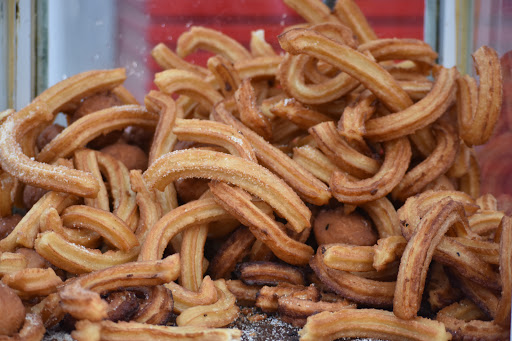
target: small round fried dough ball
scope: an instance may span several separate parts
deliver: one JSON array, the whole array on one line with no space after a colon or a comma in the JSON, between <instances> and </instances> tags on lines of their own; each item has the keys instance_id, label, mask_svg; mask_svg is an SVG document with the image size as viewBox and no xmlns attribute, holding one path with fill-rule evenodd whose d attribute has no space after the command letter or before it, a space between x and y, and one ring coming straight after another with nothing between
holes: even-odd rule
<instances>
[{"instance_id":1,"label":"small round fried dough ball","mask_svg":"<svg viewBox=\"0 0 512 341\"><path fill-rule=\"evenodd\" d=\"M204 192L209 189L208 182L209 184L209 180L205 179L193 178L187 178L185 179L179 179L174 182L177 194L181 202L186 203L190 201L199 199Z\"/></svg>"},{"instance_id":2,"label":"small round fried dough ball","mask_svg":"<svg viewBox=\"0 0 512 341\"><path fill-rule=\"evenodd\" d=\"M367 218L356 212L346 215L343 211L343 206L335 209L331 209L321 210L315 218L313 226L315 237L319 245L334 243L341 243L355 245L370 246L376 244L378 236L372 227L372 223Z\"/></svg>"},{"instance_id":3,"label":"small round fried dough ball","mask_svg":"<svg viewBox=\"0 0 512 341\"><path fill-rule=\"evenodd\" d=\"M142 149L136 146L123 143L117 143L105 147L100 150L102 152L108 154L117 159L121 161L129 169L127 170L138 169L144 171L148 165L148 157Z\"/></svg>"},{"instance_id":4,"label":"small round fried dough ball","mask_svg":"<svg viewBox=\"0 0 512 341\"><path fill-rule=\"evenodd\" d=\"M42 188L36 187L30 185L26 185L23 191L23 203L26 209L30 209L32 206L36 204L39 199L45 195L48 191L48 190Z\"/></svg>"},{"instance_id":5,"label":"small round fried dough ball","mask_svg":"<svg viewBox=\"0 0 512 341\"><path fill-rule=\"evenodd\" d=\"M24 321L25 315L26 313L25 308L21 300L15 292L15 291L10 288L6 285L0 282L0 307L3 307L0 310L0 335L4 335L11 336L19 331Z\"/></svg>"},{"instance_id":6,"label":"small round fried dough ball","mask_svg":"<svg viewBox=\"0 0 512 341\"><path fill-rule=\"evenodd\" d=\"M0 217L0 240L8 236L13 230L20 221L21 221L22 217L21 215L16 214L10 216Z\"/></svg>"},{"instance_id":7,"label":"small round fried dough ball","mask_svg":"<svg viewBox=\"0 0 512 341\"><path fill-rule=\"evenodd\" d=\"M59 134L64 130L64 127L58 124L52 124L45 128L39 135L36 141L36 145L38 149L38 150L42 150L45 146Z\"/></svg>"},{"instance_id":8,"label":"small round fried dough ball","mask_svg":"<svg viewBox=\"0 0 512 341\"><path fill-rule=\"evenodd\" d=\"M71 123L91 113L115 106L122 105L122 102L114 95L107 93L101 93L90 96L83 100L83 101L71 117ZM123 133L122 129L121 130L113 131L105 135L101 135L89 142L88 147L94 149L100 149L106 146L114 143L119 140Z\"/></svg>"}]
</instances>

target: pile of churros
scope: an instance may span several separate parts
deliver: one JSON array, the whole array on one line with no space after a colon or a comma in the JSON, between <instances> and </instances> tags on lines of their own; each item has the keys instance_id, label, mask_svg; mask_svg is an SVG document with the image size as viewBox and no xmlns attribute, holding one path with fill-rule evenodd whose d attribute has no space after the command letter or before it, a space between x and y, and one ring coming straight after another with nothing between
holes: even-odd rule
<instances>
[{"instance_id":1,"label":"pile of churros","mask_svg":"<svg viewBox=\"0 0 512 341\"><path fill-rule=\"evenodd\" d=\"M161 43L152 50L153 57L164 70L155 75L156 90L151 90L140 104L123 85L126 75L123 69L89 71L71 77L47 89L23 109L0 112L0 340L40 340L50 331L65 330L76 340L241 340L242 331L232 326L244 307L252 307L300 328L300 340L329 340L358 337L392 340L509 340L512 287L512 221L503 208L512 204L480 192L480 175L474 147L485 143L491 137L502 103L502 76L497 53L486 45L473 54L478 79L436 64L437 54L424 42L411 39L379 39L353 0L338 0L332 11L319 0L284 0L306 20L303 24L285 28L278 38L282 51L276 51L265 39L263 30L252 33L249 49L219 31L194 26L179 37L175 52ZM197 48L213 53L204 66L185 61ZM68 119L66 128L53 122L60 112Z\"/></svg>"}]
</instances>

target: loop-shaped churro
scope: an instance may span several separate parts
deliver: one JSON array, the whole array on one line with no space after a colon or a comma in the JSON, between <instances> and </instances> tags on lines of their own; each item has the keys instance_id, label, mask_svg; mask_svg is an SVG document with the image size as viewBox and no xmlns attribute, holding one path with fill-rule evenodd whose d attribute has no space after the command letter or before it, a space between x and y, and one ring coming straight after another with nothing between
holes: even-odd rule
<instances>
[{"instance_id":1,"label":"loop-shaped churro","mask_svg":"<svg viewBox=\"0 0 512 341\"><path fill-rule=\"evenodd\" d=\"M265 168L242 158L219 152L195 149L177 151L167 154L156 161L143 175L146 182L150 188L163 189L169 182L179 178L202 177L231 183L238 186L263 200L273 207L277 213L287 220L293 229L299 232L310 225L309 218L311 213L294 191L283 181Z\"/></svg>"},{"instance_id":2,"label":"loop-shaped churro","mask_svg":"<svg viewBox=\"0 0 512 341\"><path fill-rule=\"evenodd\" d=\"M359 52L328 38L325 36L312 30L304 29L292 29L280 35L278 38L282 48L288 52L294 54L298 54L302 53L317 58L335 66L358 80L368 88L380 100L393 112L404 110L412 104L412 100L398 84L391 75L378 64Z\"/></svg>"},{"instance_id":3,"label":"loop-shaped churro","mask_svg":"<svg viewBox=\"0 0 512 341\"><path fill-rule=\"evenodd\" d=\"M246 59L251 59L251 55L249 51L238 42L219 31L199 26L192 26L190 30L182 34L177 41L176 53L183 58L199 49L203 49L223 56L233 62Z\"/></svg>"},{"instance_id":4,"label":"loop-shaped churro","mask_svg":"<svg viewBox=\"0 0 512 341\"><path fill-rule=\"evenodd\" d=\"M384 147L385 158L378 172L370 178L356 181L352 181L344 172L334 172L330 180L331 190L334 197L339 201L345 203L360 204L379 199L385 196L392 191L395 186L399 184L405 173L408 167L410 160L412 154L410 144L407 138L402 137L398 139L385 142Z\"/></svg>"},{"instance_id":5,"label":"loop-shaped churro","mask_svg":"<svg viewBox=\"0 0 512 341\"><path fill-rule=\"evenodd\" d=\"M383 141L392 139L411 134L420 129L425 127L433 122L446 112L453 103L455 99L457 72L456 68L447 69L442 67L436 78L431 91L422 99L414 104L402 109L398 112L380 117L370 119L365 124L366 132L365 137L372 140L379 141Z\"/></svg>"},{"instance_id":6,"label":"loop-shaped churro","mask_svg":"<svg viewBox=\"0 0 512 341\"><path fill-rule=\"evenodd\" d=\"M48 107L44 102L36 101L14 114L10 115L2 125L0 132L0 162L2 169L25 183L38 187L56 191L69 193L87 197L94 197L97 193L99 189L98 183L92 174L72 169L66 167L47 164L42 160L35 161L24 154L18 142L24 134L41 124L53 118Z\"/></svg>"},{"instance_id":7,"label":"loop-shaped churro","mask_svg":"<svg viewBox=\"0 0 512 341\"><path fill-rule=\"evenodd\" d=\"M480 81L478 87L475 80L469 76L460 77L457 81L458 87L457 91L459 132L460 136L468 146L484 144L491 136L499 116L502 101L503 91L501 65L496 51L486 46L481 46L473 55L474 64Z\"/></svg>"},{"instance_id":8,"label":"loop-shaped churro","mask_svg":"<svg viewBox=\"0 0 512 341\"><path fill-rule=\"evenodd\" d=\"M311 83L306 82L306 76L304 70L312 58L306 55L293 55L287 54L280 64L277 73L277 77L286 93L300 101L307 104L319 104L326 103L339 98L351 91L359 85L359 81L345 72L339 74L320 83Z\"/></svg>"}]
</instances>

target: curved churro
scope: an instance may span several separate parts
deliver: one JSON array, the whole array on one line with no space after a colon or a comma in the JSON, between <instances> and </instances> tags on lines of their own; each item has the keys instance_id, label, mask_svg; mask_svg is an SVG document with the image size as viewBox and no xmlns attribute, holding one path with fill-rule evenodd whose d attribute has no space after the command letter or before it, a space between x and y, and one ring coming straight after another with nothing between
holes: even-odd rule
<instances>
[{"instance_id":1,"label":"curved churro","mask_svg":"<svg viewBox=\"0 0 512 341\"><path fill-rule=\"evenodd\" d=\"M238 60L251 59L251 53L235 40L218 31L204 27L198 26L192 26L190 30L180 35L177 44L176 51L179 56L183 58L192 53L198 49L203 49L223 56L234 63Z\"/></svg>"},{"instance_id":2,"label":"curved churro","mask_svg":"<svg viewBox=\"0 0 512 341\"><path fill-rule=\"evenodd\" d=\"M137 214L137 209L135 201L135 194L130 185L130 180L129 171L125 165L121 161L117 160L109 155L101 152L96 152L96 157L100 170L105 177L110 186L109 190L112 198L112 211L115 215L128 224L132 230L134 229L132 221Z\"/></svg>"},{"instance_id":3,"label":"curved churro","mask_svg":"<svg viewBox=\"0 0 512 341\"><path fill-rule=\"evenodd\" d=\"M142 246L139 256L139 261L161 259L166 248L170 240L179 233L190 226L230 217L230 215L212 199L199 199L182 205L166 214L150 229Z\"/></svg>"},{"instance_id":4,"label":"curved churro","mask_svg":"<svg viewBox=\"0 0 512 341\"><path fill-rule=\"evenodd\" d=\"M10 115L2 125L0 132L0 162L2 169L25 183L30 184L37 187L89 197L94 197L97 193L99 189L98 183L92 174L72 169L62 166L50 165L39 159L35 161L24 154L18 142L21 137L27 132L44 122L53 118L47 105L41 101L36 101L12 115Z\"/></svg>"},{"instance_id":5,"label":"curved churro","mask_svg":"<svg viewBox=\"0 0 512 341\"><path fill-rule=\"evenodd\" d=\"M280 283L286 283L300 285L305 285L304 273L301 269L290 265L272 262L244 262L238 264L235 271L240 279L246 284L251 285L277 285Z\"/></svg>"},{"instance_id":6,"label":"curved churro","mask_svg":"<svg viewBox=\"0 0 512 341\"><path fill-rule=\"evenodd\" d=\"M205 68L188 62L183 59L176 54L163 43L158 43L151 51L151 55L162 69L181 69L186 70L197 73L200 77L205 77L209 75L209 71Z\"/></svg>"},{"instance_id":7,"label":"curved churro","mask_svg":"<svg viewBox=\"0 0 512 341\"><path fill-rule=\"evenodd\" d=\"M41 150L36 159L41 162L53 162L60 157L67 157L75 150L86 145L89 141L102 134L129 126L139 126L149 128L154 128L157 122L157 116L149 112L143 107L136 105L123 105L105 109L86 115L73 123Z\"/></svg>"},{"instance_id":8,"label":"curved churro","mask_svg":"<svg viewBox=\"0 0 512 341\"><path fill-rule=\"evenodd\" d=\"M455 131L448 124L441 124L433 127L436 137L436 147L427 158L406 173L398 185L392 190L392 197L396 200L405 201L407 198L416 194L429 183L447 171L453 163L456 156L458 145L457 137Z\"/></svg>"},{"instance_id":9,"label":"curved churro","mask_svg":"<svg viewBox=\"0 0 512 341\"><path fill-rule=\"evenodd\" d=\"M386 282L368 279L344 271L332 269L326 266L323 261L322 248L320 246L315 257L310 261L310 265L322 282L331 290L345 298L357 303L379 307L391 307L393 303L393 299L396 283L394 282Z\"/></svg>"},{"instance_id":10,"label":"curved churro","mask_svg":"<svg viewBox=\"0 0 512 341\"><path fill-rule=\"evenodd\" d=\"M337 244L329 244L321 246L324 253L323 260L325 265L330 268L351 272L358 272L375 270L373 266L374 254L374 248L371 246L364 246L335 243Z\"/></svg>"},{"instance_id":11,"label":"curved churro","mask_svg":"<svg viewBox=\"0 0 512 341\"><path fill-rule=\"evenodd\" d=\"M323 339L333 340L346 337L350 338L354 337L371 338L383 338L391 340L404 340L429 341L433 340L442 341L446 341L451 339L451 335L446 330L443 324L436 321L420 317L416 317L411 320L403 320L396 317L392 312L374 309L345 309L335 312L323 312L309 317L305 326L300 332L301 340L305 341Z\"/></svg>"},{"instance_id":12,"label":"curved churro","mask_svg":"<svg viewBox=\"0 0 512 341\"><path fill-rule=\"evenodd\" d=\"M191 327L181 327L157 326L134 322L120 322L116 323L109 321L92 322L85 320L77 322L76 330L72 332L72 337L78 341L98 341L106 339L110 340L115 339L124 339L129 336L131 340L138 341L157 340L168 341L180 339L187 340L217 340L222 341L237 340L241 340L241 331L237 329L219 328Z\"/></svg>"},{"instance_id":13,"label":"curved churro","mask_svg":"<svg viewBox=\"0 0 512 341\"><path fill-rule=\"evenodd\" d=\"M233 96L235 92L239 87L241 81L239 76L237 72L234 67L233 63L220 55L217 55L209 58L207 64L208 68L214 77L221 92L226 99Z\"/></svg>"},{"instance_id":14,"label":"curved churro","mask_svg":"<svg viewBox=\"0 0 512 341\"><path fill-rule=\"evenodd\" d=\"M88 249L68 241L65 238L54 232L48 231L40 234L35 241L35 248L38 253L51 263L58 267L75 274L86 273L96 270L107 268L118 264L122 264L136 259L139 252L139 248L134 248L126 252L122 251L116 251L110 250L104 253L96 249Z\"/></svg>"},{"instance_id":15,"label":"curved churro","mask_svg":"<svg viewBox=\"0 0 512 341\"><path fill-rule=\"evenodd\" d=\"M205 108L209 110L218 102L223 99L223 96L208 82L196 74L190 71L174 69L170 69L157 73L155 76L154 82L161 91L166 94L171 95L175 93L188 96L194 99L198 102Z\"/></svg>"},{"instance_id":16,"label":"curved churro","mask_svg":"<svg viewBox=\"0 0 512 341\"><path fill-rule=\"evenodd\" d=\"M380 166L380 162L363 154L351 147L349 143L339 134L333 121L329 121L315 125L308 130L315 140L319 149L323 151L339 168L351 175L361 178L375 175L379 170Z\"/></svg>"},{"instance_id":17,"label":"curved churro","mask_svg":"<svg viewBox=\"0 0 512 341\"><path fill-rule=\"evenodd\" d=\"M366 19L366 18L361 10L354 0L342 0L335 3L334 10L334 14L339 20L350 28L354 33L358 39L361 43L367 43L378 38L376 34Z\"/></svg>"},{"instance_id":18,"label":"curved churro","mask_svg":"<svg viewBox=\"0 0 512 341\"><path fill-rule=\"evenodd\" d=\"M161 189L171 181L181 177L203 177L231 183L238 186L259 197L273 207L277 213L284 217L298 233L310 225L309 220L310 212L291 188L286 185L283 181L266 169L252 162L228 154L212 151L195 149L178 151L167 154L152 165L144 174L144 179L151 188Z\"/></svg>"},{"instance_id":19,"label":"curved churro","mask_svg":"<svg viewBox=\"0 0 512 341\"><path fill-rule=\"evenodd\" d=\"M293 9L309 23L338 22L338 19L330 13L330 8L323 3L312 0L284 0L284 3L289 7Z\"/></svg>"},{"instance_id":20,"label":"curved churro","mask_svg":"<svg viewBox=\"0 0 512 341\"><path fill-rule=\"evenodd\" d=\"M102 236L106 241L115 247L123 251L128 251L138 246L139 243L135 235L127 225L119 218L108 211L103 210L83 205L75 205L67 208L62 212L61 216L64 225L80 229L81 228L87 229L95 232Z\"/></svg>"},{"instance_id":21,"label":"curved churro","mask_svg":"<svg viewBox=\"0 0 512 341\"><path fill-rule=\"evenodd\" d=\"M330 180L331 190L335 198L341 202L355 204L360 204L379 199L391 192L396 185L400 182L408 167L411 156L411 148L407 137L385 142L384 147L385 158L379 170L373 177L357 181L352 181L348 176L341 172L334 172Z\"/></svg>"},{"instance_id":22,"label":"curved churro","mask_svg":"<svg viewBox=\"0 0 512 341\"><path fill-rule=\"evenodd\" d=\"M123 83L126 78L126 74L125 69L121 68L116 69L88 71L77 74L66 79L45 90L34 99L34 102L39 101L43 101L48 104L50 113L54 116L61 111L66 111L73 108L84 98L92 94L113 89Z\"/></svg>"},{"instance_id":23,"label":"curved churro","mask_svg":"<svg viewBox=\"0 0 512 341\"><path fill-rule=\"evenodd\" d=\"M348 74L343 72L320 83L311 83L306 82L306 76L304 73L305 66L313 59L306 55L286 55L280 64L277 72L277 76L286 93L300 101L307 104L319 104L326 103L339 98L348 93L359 85L359 81Z\"/></svg>"},{"instance_id":24,"label":"curved churro","mask_svg":"<svg viewBox=\"0 0 512 341\"><path fill-rule=\"evenodd\" d=\"M250 79L246 78L242 80L240 85L234 94L234 98L240 114L240 119L242 123L265 139L270 140L272 136L272 128L270 120L257 108L256 101L256 93Z\"/></svg>"},{"instance_id":25,"label":"curved churro","mask_svg":"<svg viewBox=\"0 0 512 341\"><path fill-rule=\"evenodd\" d=\"M253 57L276 56L276 53L273 48L265 39L265 31L262 29L251 31L250 50Z\"/></svg>"},{"instance_id":26,"label":"curved churro","mask_svg":"<svg viewBox=\"0 0 512 341\"><path fill-rule=\"evenodd\" d=\"M482 46L473 54L474 64L480 79L478 87L476 81L469 76L460 77L457 81L458 87L457 97L458 103L458 111L459 133L468 146L484 144L491 136L499 116L502 100L502 82L501 65L496 51L486 46Z\"/></svg>"},{"instance_id":27,"label":"curved churro","mask_svg":"<svg viewBox=\"0 0 512 341\"><path fill-rule=\"evenodd\" d=\"M110 211L110 206L108 194L107 189L103 180L98 164L95 151L88 149L83 149L75 152L73 161L76 169L88 172L94 175L98 183L99 190L95 198L85 198L84 201L86 205L107 211Z\"/></svg>"},{"instance_id":28,"label":"curved churro","mask_svg":"<svg viewBox=\"0 0 512 341\"><path fill-rule=\"evenodd\" d=\"M438 56L436 52L426 43L423 41L415 39L407 39L389 38L387 39L376 39L365 43L358 46L358 50L362 52L365 51L369 51L374 58L379 62L389 60L410 60L424 63L429 65L433 65Z\"/></svg>"},{"instance_id":29,"label":"curved churro","mask_svg":"<svg viewBox=\"0 0 512 341\"><path fill-rule=\"evenodd\" d=\"M240 192L226 184L222 183L214 183L210 188L217 202L244 225L249 227L254 236L268 246L277 257L291 264L302 265L307 264L313 253L312 248L289 237L284 231L280 229L275 220L264 213Z\"/></svg>"},{"instance_id":30,"label":"curved churro","mask_svg":"<svg viewBox=\"0 0 512 341\"><path fill-rule=\"evenodd\" d=\"M430 261L438 244L451 225L466 219L463 207L460 203L447 198L434 207L424 216L407 245L401 259L394 299L393 304L393 312L397 317L405 319L410 319L414 317L418 311Z\"/></svg>"},{"instance_id":31,"label":"curved churro","mask_svg":"<svg viewBox=\"0 0 512 341\"><path fill-rule=\"evenodd\" d=\"M368 120L365 124L366 132L365 137L372 140L379 141L389 140L410 134L428 125L436 120L447 111L449 107L454 103L455 97L457 70L454 68L449 69L441 68L437 76L431 91L424 98L412 105L402 109L400 111L393 114L375 118Z\"/></svg>"},{"instance_id":32,"label":"curved churro","mask_svg":"<svg viewBox=\"0 0 512 341\"><path fill-rule=\"evenodd\" d=\"M251 145L246 137L245 137L234 128L228 125L219 122L193 119L177 119L172 131L180 140L189 141L195 141L203 143L218 145L228 150L233 155L241 157L250 161L257 162L257 160Z\"/></svg>"},{"instance_id":33,"label":"curved churro","mask_svg":"<svg viewBox=\"0 0 512 341\"><path fill-rule=\"evenodd\" d=\"M402 88L399 86L392 76L379 65L371 60L365 55L326 37L312 30L304 29L292 29L282 34L278 38L282 48L288 52L294 54L302 53L322 60L339 68L358 80L377 96L389 109L395 112L403 110L412 105L412 101Z\"/></svg>"},{"instance_id":34,"label":"curved churro","mask_svg":"<svg viewBox=\"0 0 512 341\"><path fill-rule=\"evenodd\" d=\"M224 278L228 278L235 268L237 263L242 261L245 256L249 254L251 246L253 245L256 239L252 233L248 228L241 226L232 233L221 246L212 260L209 267L209 272L214 279Z\"/></svg>"}]
</instances>

